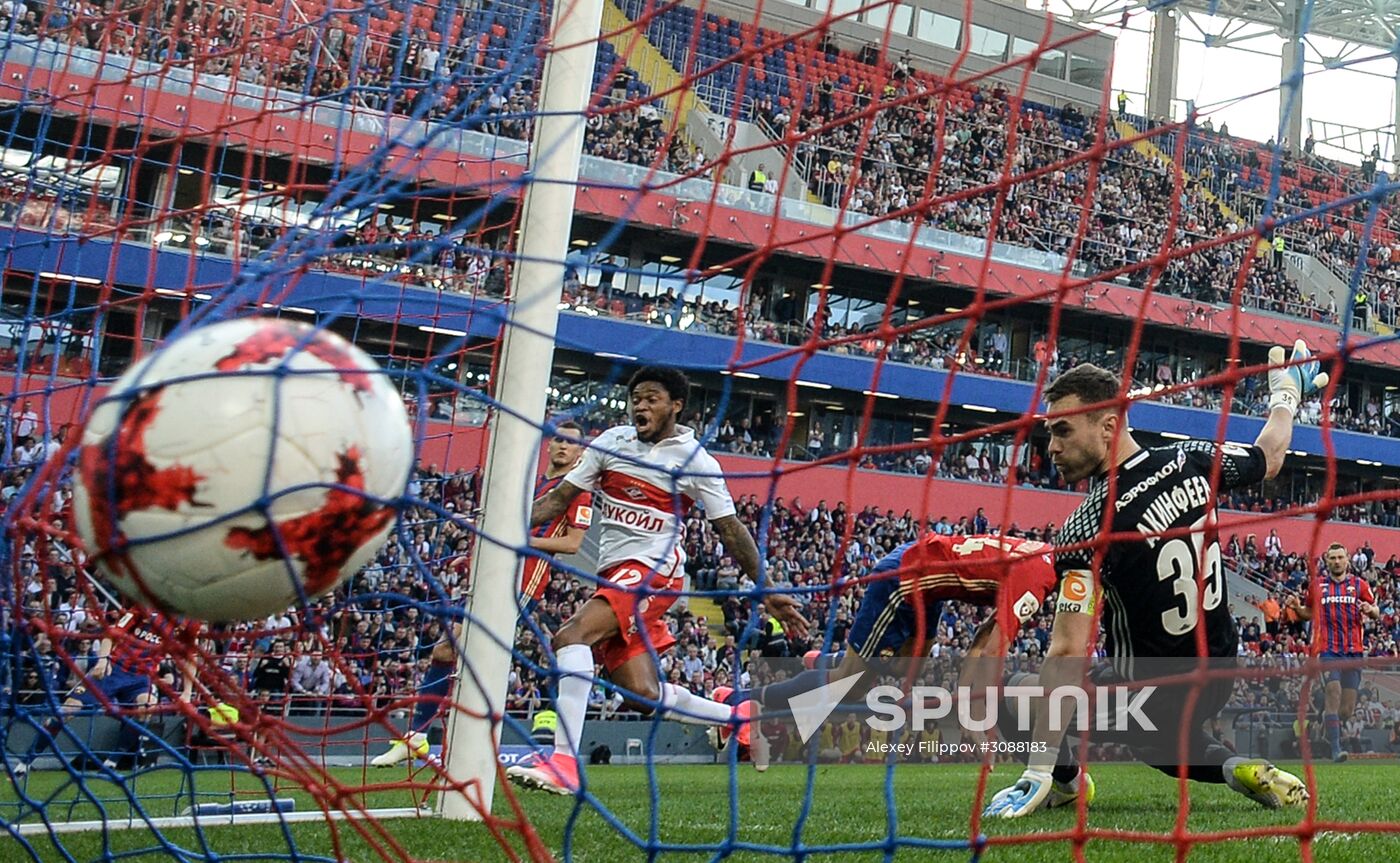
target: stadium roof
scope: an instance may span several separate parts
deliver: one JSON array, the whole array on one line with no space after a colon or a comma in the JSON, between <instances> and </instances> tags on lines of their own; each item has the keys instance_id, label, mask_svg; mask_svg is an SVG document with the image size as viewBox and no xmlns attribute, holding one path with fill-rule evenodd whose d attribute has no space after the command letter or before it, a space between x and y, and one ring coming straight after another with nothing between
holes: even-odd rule
<instances>
[{"instance_id":1,"label":"stadium roof","mask_svg":"<svg viewBox=\"0 0 1400 863\"><path fill-rule=\"evenodd\" d=\"M1232 21L1224 31L1206 42L1217 47L1236 43L1262 34L1256 30L1241 30L1238 25L1261 25L1286 38L1293 34L1325 37L1358 45L1390 50L1395 46L1400 30L1400 0L1313 0L1310 19L1304 28L1302 19L1308 4L1305 0L1177 0L1171 4L1159 0L1066 0L1074 11L1067 17L1080 23L1117 21L1124 9L1143 9L1157 11L1164 7L1174 8L1186 14L1208 15Z\"/></svg>"}]
</instances>

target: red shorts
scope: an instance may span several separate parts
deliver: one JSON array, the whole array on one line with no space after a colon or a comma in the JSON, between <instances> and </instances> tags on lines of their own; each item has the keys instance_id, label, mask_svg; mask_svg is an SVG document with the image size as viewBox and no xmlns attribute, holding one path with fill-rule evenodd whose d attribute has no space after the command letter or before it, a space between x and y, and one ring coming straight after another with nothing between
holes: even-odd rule
<instances>
[{"instance_id":1,"label":"red shorts","mask_svg":"<svg viewBox=\"0 0 1400 863\"><path fill-rule=\"evenodd\" d=\"M541 601L552 577L553 569L552 560L527 557L523 564L520 592L521 601L533 601L537 603Z\"/></svg>"},{"instance_id":2,"label":"red shorts","mask_svg":"<svg viewBox=\"0 0 1400 863\"><path fill-rule=\"evenodd\" d=\"M599 585L595 595L610 605L618 621L619 633L596 644L593 649L596 660L610 673L629 660L648 653L649 649L658 653L672 646L676 641L662 618L679 597L675 595L655 595L658 592L682 590L684 582L684 573L679 552L674 550L670 557L654 568L648 564L636 561L627 561L613 565L599 572L599 577L609 583Z\"/></svg>"}]
</instances>

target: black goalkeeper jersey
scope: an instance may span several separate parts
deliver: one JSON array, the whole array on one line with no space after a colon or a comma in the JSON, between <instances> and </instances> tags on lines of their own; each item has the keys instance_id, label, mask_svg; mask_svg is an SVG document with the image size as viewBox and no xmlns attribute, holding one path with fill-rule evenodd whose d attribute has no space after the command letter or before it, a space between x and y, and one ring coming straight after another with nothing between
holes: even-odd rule
<instances>
[{"instance_id":1,"label":"black goalkeeper jersey","mask_svg":"<svg viewBox=\"0 0 1400 863\"><path fill-rule=\"evenodd\" d=\"M1196 628L1203 619L1209 657L1235 657L1239 634L1230 612L1217 532L1205 524L1216 503L1210 480L1218 454L1221 462L1219 489L1230 489L1262 481L1267 466L1261 448L1186 440L1173 445L1139 451L1118 467L1110 531L1114 534L1138 534L1106 544L1099 573L1108 652L1118 673L1133 678L1135 657L1197 657ZM1061 578L1069 571L1093 571L1095 546L1073 549L1068 546L1092 542L1102 534L1108 497L1107 475L1093 478L1088 496L1067 519L1057 541L1056 568Z\"/></svg>"}]
</instances>

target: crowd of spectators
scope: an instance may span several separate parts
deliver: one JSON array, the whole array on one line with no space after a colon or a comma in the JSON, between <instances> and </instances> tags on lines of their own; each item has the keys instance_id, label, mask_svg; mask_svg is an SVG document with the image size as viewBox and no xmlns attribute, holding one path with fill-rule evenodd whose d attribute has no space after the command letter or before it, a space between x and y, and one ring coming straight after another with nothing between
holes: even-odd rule
<instances>
[{"instance_id":1,"label":"crowd of spectators","mask_svg":"<svg viewBox=\"0 0 1400 863\"><path fill-rule=\"evenodd\" d=\"M882 97L889 105L869 111L869 99L854 99L852 121L833 125L832 117L815 109L791 119L788 108L766 106L768 123L798 137L797 151L813 191L827 204L876 217L892 217L981 238L991 229L999 241L1064 254L1070 252L1079 231L1084 201L1092 194L1093 203L1076 256L1095 273L1128 269L1128 281L1141 286L1150 273L1145 263L1167 244L1175 251L1156 288L1160 291L1210 303L1228 302L1245 257L1257 253L1252 237L1203 249L1197 246L1241 230L1190 176L1184 179L1180 195L1172 166L1130 147L1115 147L1101 163L1090 190L1091 161L1082 157L1098 145L1099 113L1087 117L1072 104L1060 109L1027 108L1015 115L1004 87L969 88L964 98L919 95L917 77L898 78ZM1272 254L1259 254L1251 266L1243 291L1244 305L1321 320L1329 314L1325 302L1303 294ZM1011 179L997 219L997 198L1007 171ZM1104 125L1108 142L1119 140L1113 123ZM1176 205L1174 237L1165 236Z\"/></svg>"},{"instance_id":2,"label":"crowd of spectators","mask_svg":"<svg viewBox=\"0 0 1400 863\"><path fill-rule=\"evenodd\" d=\"M857 469L934 476L938 478L1000 484L1011 480L1024 487L1063 490L1067 488L1037 445L1027 445L1014 464L1010 435L1003 434L977 441L966 441L946 446L935 459L931 448L910 446L893 452L864 450L845 454L856 460ZM715 451L772 458L782 438L784 428L766 413L720 417L711 412L703 416L696 412L684 418L695 428L715 428L709 446ZM1221 495L1219 505L1228 509L1266 514L1313 505L1320 499L1320 484L1295 484L1291 493L1282 495L1259 488L1230 491ZM28 467L41 463L61 445L64 428L44 443L31 401L6 410L5 418L13 412L16 433L13 457L15 466ZM1400 505L1390 498L1334 506L1328 517L1338 521L1400 527ZM1400 417L1383 416L1378 399L1371 399L1360 412L1332 409L1336 426L1379 434L1400 434ZM844 449L829 445L815 421L803 435L800 428L788 442L785 457L800 461L841 459ZM1263 413L1264 396L1256 378L1246 378L1236 393L1234 405L1240 413ZM580 420L602 428L618 419L617 412L601 400L580 416ZM1303 404L1298 421L1313 424L1319 420L1320 404L1315 397ZM1334 496L1341 497L1367 490L1355 481L1341 476ZM1219 402L1205 399L1203 391L1193 390L1185 393L1196 407L1218 407ZM434 415L450 419L452 399L438 399ZM64 359L64 368L75 373L79 367L86 368L79 357ZM13 367L13 362L0 351L0 368ZM416 400L408 399L410 410L418 408ZM1072 356L1065 368L1077 362Z\"/></svg>"},{"instance_id":3,"label":"crowd of spectators","mask_svg":"<svg viewBox=\"0 0 1400 863\"><path fill-rule=\"evenodd\" d=\"M801 162L812 167L813 190L827 200L870 215L914 218L951 231L985 236L1013 129L1017 140L1009 162L1014 176L997 229L1000 240L1063 253L1074 236L1090 163L1060 164L1096 146L1099 120L1070 106L1056 110L1030 107L1014 117L1004 88L967 88L957 97L917 97L918 76L894 69L880 101L890 103L870 115L867 145L858 161L853 152L865 131L860 120L841 123L815 111L793 117L790 107L759 106L768 124L798 134ZM356 39L347 22L333 20L318 42L310 29L296 36L272 83L301 86L314 66L310 95L324 96L344 89L343 72L358 49L363 94L397 93L396 102L376 107L408 112L421 88L374 86L401 54L403 82L424 84L436 69L470 68L483 86L454 88L433 110L445 113L459 94L469 102L463 122L496 134L520 138L534 103L529 75L508 83L489 83L483 55L462 44L445 47L422 27L396 30L388 43ZM237 57L230 51L248 35L268 35L274 23L223 2L163 6L140 32L94 8L25 9L18 32L31 35L42 22L45 34L86 47L156 59L189 60L199 57L207 74L234 74L253 83L266 83L266 59ZM508 239L452 236L441 226L385 219L350 229L331 254L317 255L316 266L361 274L397 273L399 277L457 291L504 297L509 277L509 256L498 251ZM1092 215L1079 256L1102 271L1140 264L1161 245L1176 181L1165 164L1131 148L1117 148L1099 168ZM903 335L889 346L869 336L868 324L822 319L783 321L766 318L752 305L742 317L746 338L792 344L816 333L830 351L868 356L883 353L892 361L992 375L1030 377L1040 364L995 348L987 327L964 346L960 326ZM647 165L658 164L677 173L706 173L705 157L666 132L662 114L652 101L631 99L625 82L602 99L586 126L585 151L604 158ZM671 291L658 297L596 292L575 283L565 298L572 307L708 332L739 334L739 310L725 301L680 302ZM264 253L291 228L257 215L214 210L155 235L177 245L198 243L216 252ZM1243 257L1255 251L1244 241L1177 257L1163 273L1158 289L1212 303L1227 299ZM1335 303L1323 307L1297 294L1275 254L1257 255L1243 293L1247 304L1319 319L1335 318ZM59 226L111 216L10 188L0 201L0 219ZM1190 245L1238 229L1193 181L1180 198L1176 246ZM1239 146L1226 133L1191 155L1209 160L1204 183L1219 188L1224 179L1259 165L1255 146ZM1311 231L1310 252L1353 260L1357 250L1353 227L1335 231L1314 218L1300 230ZM1380 416L1370 402L1362 409L1333 410L1335 426L1376 434L1400 435L1400 414ZM1370 302L1382 321L1393 322L1390 246L1374 252ZM1171 402L1218 408L1221 395L1200 389L1162 396ZM1262 414L1264 399L1237 392L1233 411ZM930 193L939 206L920 207L926 176L934 163L940 166ZM180 40L154 38L175 21L193 22ZM1302 186L1284 191L1281 207L1307 205ZM1320 405L1302 412L1303 422L1320 420ZM912 459L895 459L893 469L913 469ZM867 94L851 103L857 111L872 104Z\"/></svg>"},{"instance_id":4,"label":"crowd of spectators","mask_svg":"<svg viewBox=\"0 0 1400 863\"><path fill-rule=\"evenodd\" d=\"M1353 319L1356 324L1372 330L1377 322L1393 329L1397 324L1397 304L1400 296L1400 247L1372 239L1373 246L1361 273L1353 307ZM1315 256L1346 284L1351 285L1357 260L1360 256L1360 232L1356 224L1348 222L1338 231L1324 225L1318 217L1311 217L1284 232L1295 250Z\"/></svg>"},{"instance_id":5,"label":"crowd of spectators","mask_svg":"<svg viewBox=\"0 0 1400 863\"><path fill-rule=\"evenodd\" d=\"M1187 168L1238 210L1242 217L1255 222L1266 210L1273 166L1276 160L1281 182L1272 207L1273 218L1293 218L1276 232L1279 248L1313 255L1349 287L1361 253L1361 238L1368 235L1368 251L1361 274L1353 312L1357 324L1368 328L1376 322L1395 327L1400 291L1397 269L1400 265L1400 214L1392 205L1390 194L1373 194L1380 154L1378 144L1363 160L1360 168L1324 158L1315 152L1315 142L1310 135L1297 155L1287 147L1276 149L1272 139L1264 144L1231 136L1206 124L1194 131L1186 160ZM1322 212L1313 212L1323 203L1355 196L1368 196ZM1328 316L1334 320L1338 315L1337 302L1328 300ZM1378 211L1369 235L1366 227L1372 208Z\"/></svg>"},{"instance_id":6,"label":"crowd of spectators","mask_svg":"<svg viewBox=\"0 0 1400 863\"><path fill-rule=\"evenodd\" d=\"M163 3L144 4L11 2L0 7L0 25L17 36L39 36L106 55L189 67L202 76L220 76L246 83L398 114L418 113L433 118L453 117L472 127L518 139L527 138L534 107L534 55L496 56L502 50L484 43L472 26L486 19L468 19L458 10L452 21L402 17L415 8L404 0L367 6L365 19L339 14L313 20L264 4L239 4L223 0L171 0Z\"/></svg>"},{"instance_id":7,"label":"crowd of spectators","mask_svg":"<svg viewBox=\"0 0 1400 863\"><path fill-rule=\"evenodd\" d=\"M1065 254L1075 240L1092 164L1078 157L1097 146L1099 116L1086 116L1071 104L1059 109L1028 107L1014 115L1005 88L966 86L956 94L921 94L928 77L909 69L907 56L887 69L889 81L868 119L843 122L817 100L795 117L791 106L760 105L764 120L782 134L793 135L813 193L825 202L876 217L914 219L954 232L983 238L991 226L1000 241ZM387 27L333 16L310 27L288 26L261 8L245 9L224 0L189 0L145 7L141 16L116 15L99 3L0 6L18 34L43 36L83 48L158 62L190 64L201 73L291 90L313 98L351 100L373 110L423 114L506 137L526 138L535 108L534 66L502 75L502 62L471 28L476 18L461 18L440 33L420 25ZM1179 200L1173 248L1184 249L1238 230L1191 177L1178 196L1172 167L1124 146L1113 150L1098 168L1092 212L1077 256L1096 272L1130 268L1129 280L1146 279L1146 261L1163 246L1173 199ZM710 174L705 157L668 132L657 102L615 83L589 119L584 148L589 155L687 174ZM1255 251L1251 239L1177 255L1162 274L1159 290L1213 303L1228 299L1243 258ZM1251 268L1243 296L1248 305L1322 319L1330 310L1297 290L1273 255L1261 255ZM278 234L282 225L248 225L247 255L267 247L250 233ZM1013 178L1000 217L993 226L997 191L1008 165ZM371 18L382 21L408 4L371 8ZM872 105L871 93L858 93L850 103L856 113ZM620 65L615 74L635 82L636 73ZM275 51L246 50L272 41Z\"/></svg>"},{"instance_id":8,"label":"crowd of spectators","mask_svg":"<svg viewBox=\"0 0 1400 863\"><path fill-rule=\"evenodd\" d=\"M116 226L109 209L102 205L110 202L97 200L91 201L84 195L65 194L62 189L28 188L26 183L9 178L0 178L0 222L58 233L76 233L82 230L99 233L113 230Z\"/></svg>"},{"instance_id":9,"label":"crowd of spectators","mask_svg":"<svg viewBox=\"0 0 1400 863\"><path fill-rule=\"evenodd\" d=\"M412 14L415 6L402 0L368 6L364 21L345 14L307 21L261 4L242 5L224 0L179 0L145 5L102 2L44 3L17 1L0 5L0 28L19 37L39 37L106 55L187 67L207 80L216 77L287 91L306 98L403 115L412 114L507 138L528 140L536 112L537 61L533 55L501 42L499 17L522 22L529 18L525 4L486 4L480 12L458 9L449 24L439 15L430 26ZM614 77L634 82L634 89L616 87L595 104L585 131L586 154L676 172L708 172L678 136L667 136L658 100L647 100L635 72L619 63ZM57 207L59 197L21 182L0 199L0 219L61 231L115 227L108 207L90 208L71 202ZM247 213L240 218L219 217L199 235L175 219L155 229L170 235L201 236L211 251L249 257L264 252L289 226ZM242 228L235 248L232 227ZM486 26L491 33L473 32L473 26Z\"/></svg>"},{"instance_id":10,"label":"crowd of spectators","mask_svg":"<svg viewBox=\"0 0 1400 863\"><path fill-rule=\"evenodd\" d=\"M1095 356L1061 352L1040 337L1028 348L1012 349L1009 335L1000 323L990 321L976 325L968 335L963 320L898 334L889 344L874 335L875 324L864 320L842 323L830 312L808 315L805 320L782 320L767 311L761 297L753 296L742 310L728 300L682 299L672 287L647 295L606 285L583 285L574 269L566 274L562 306L575 313L612 316L689 332L744 336L745 340L794 345L817 339L821 350L837 354L871 357L884 356L886 361L988 376L1034 381L1045 364L1050 378L1086 360L1117 371L1128 346L1121 344ZM1190 386L1195 380L1220 374L1220 368L1207 368L1199 361L1154 365L1140 359L1133 376L1133 394L1172 404L1218 411L1224 404L1223 384ZM1340 393L1327 415L1333 428L1400 438L1400 402L1386 410L1377 396L1369 396L1363 405L1350 405ZM1252 416L1267 416L1267 398L1257 375L1242 377L1231 399L1231 413ZM1322 425L1323 415L1321 399L1313 396L1299 409L1298 422L1308 425Z\"/></svg>"},{"instance_id":11,"label":"crowd of spectators","mask_svg":"<svg viewBox=\"0 0 1400 863\"><path fill-rule=\"evenodd\" d=\"M694 172L703 176L708 169L702 151L688 147L681 135L669 135L665 114L652 102L638 102L622 99L609 101L605 108L590 115L585 125L584 153L590 156L649 167L654 165L660 170L681 174Z\"/></svg>"},{"instance_id":12,"label":"crowd of spectators","mask_svg":"<svg viewBox=\"0 0 1400 863\"><path fill-rule=\"evenodd\" d=\"M936 460L929 448L913 446L914 441L893 441L910 445L895 452L865 450L849 454L859 469L912 474L1003 485L1013 476L1019 486L1058 490L1067 488L1035 442L1028 443L1013 464L1012 434L1005 433L946 446ZM739 403L732 418L694 412L684 419L695 428L715 430L708 446L717 451L771 458L777 452L785 428L771 414L756 411L748 417ZM1287 491L1280 485L1233 490L1220 494L1221 507L1259 514L1312 507L1322 498L1321 478L1300 473ZM1400 437L1400 403L1386 413L1377 397L1372 397L1356 411L1341 401L1334 401L1328 417L1333 427L1369 434ZM1327 514L1331 520L1400 528L1400 505L1388 498L1336 505ZM783 453L786 458L799 461L840 459L843 450L829 445L815 421L804 435L799 424ZM1243 377L1232 398L1233 413L1267 417L1267 396L1261 377ZM1174 393L1151 394L1150 399L1217 411L1224 402L1221 389L1201 387ZM1340 499L1380 488L1374 480L1340 475L1333 496ZM581 416L583 420L601 428L620 418L602 399ZM1323 406L1315 395L1302 403L1297 422L1320 426ZM972 343L982 345L986 357L998 356L996 336L1000 327L982 327ZM1157 378L1149 365L1140 363L1134 375L1145 392ZM1079 363L1080 359L1072 354L1062 361L1052 353L1050 377ZM1009 366L998 358L997 365L970 364L968 371L996 375L995 368ZM1118 368L1112 357L1098 358L1108 368Z\"/></svg>"}]
</instances>

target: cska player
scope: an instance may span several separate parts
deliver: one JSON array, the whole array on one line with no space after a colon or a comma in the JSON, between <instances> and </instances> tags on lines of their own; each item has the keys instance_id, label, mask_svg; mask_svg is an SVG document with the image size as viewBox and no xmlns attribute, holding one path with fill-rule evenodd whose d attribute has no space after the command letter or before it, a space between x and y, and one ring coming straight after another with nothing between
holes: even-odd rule
<instances>
[{"instance_id":1,"label":"cska player","mask_svg":"<svg viewBox=\"0 0 1400 863\"><path fill-rule=\"evenodd\" d=\"M16 776L26 773L40 749L55 741L68 717L80 710L100 710L140 717L155 711L158 700L157 680L173 687L175 679L167 645L194 633L189 624L182 627L158 612L132 608L107 628L99 644L96 659L61 705L60 714L45 724L24 758L12 766ZM188 701L193 681L193 669L186 665L182 698ZM117 766L112 757L103 760L103 768L110 770Z\"/></svg>"},{"instance_id":2,"label":"cska player","mask_svg":"<svg viewBox=\"0 0 1400 863\"><path fill-rule=\"evenodd\" d=\"M1086 776L1066 739L1065 702L1053 694L1089 678L1094 685L1120 685L1191 670L1204 655L1226 670L1236 661L1239 632L1230 610L1216 529L1216 490L1246 486L1277 476L1292 438L1294 417L1302 397L1328 381L1302 341L1296 342L1290 363L1282 346L1269 350L1270 416L1251 447L1191 439L1148 449L1136 443L1118 402L1123 376L1087 363L1060 374L1046 391L1049 456L1067 483L1090 480L1089 493L1065 521L1056 541L1055 564L1060 583L1050 645L1037 682L1045 694L1031 700L1032 752L1020 781L994 795L983 815L1016 819L1050 806L1061 792L1074 792ZM1302 780L1262 760L1241 758L1205 729L1232 697L1232 672L1194 683L1174 683L1143 690L1150 729L1134 730L1130 724L1094 730L1099 739L1126 744L1136 759L1172 776L1228 787L1267 808L1305 805L1310 797ZM1101 622L1108 662L1089 667Z\"/></svg>"},{"instance_id":3,"label":"cska player","mask_svg":"<svg viewBox=\"0 0 1400 863\"><path fill-rule=\"evenodd\" d=\"M592 520L592 495L586 492L576 496L563 514L548 522L531 528L530 548L543 554L565 556L577 553ZM571 419L556 424L556 432L548 447L549 464L535 487L533 499L538 500L553 491L578 464L587 446L580 426ZM524 562L520 590L522 615L529 615L541 600L550 581L553 563L549 558L530 556Z\"/></svg>"},{"instance_id":4,"label":"cska player","mask_svg":"<svg viewBox=\"0 0 1400 863\"><path fill-rule=\"evenodd\" d=\"M1364 620L1379 618L1380 614L1369 582L1350 570L1348 550L1341 543L1332 543L1324 554L1325 576L1314 579L1309 585L1301 604L1296 596L1290 596L1286 605L1296 611L1300 619L1313 621L1313 647L1323 663L1360 659L1365 653ZM1350 718L1355 709L1361 678L1361 668L1354 667L1326 671L1324 726L1334 762L1347 760L1340 741L1341 717Z\"/></svg>"}]
</instances>

